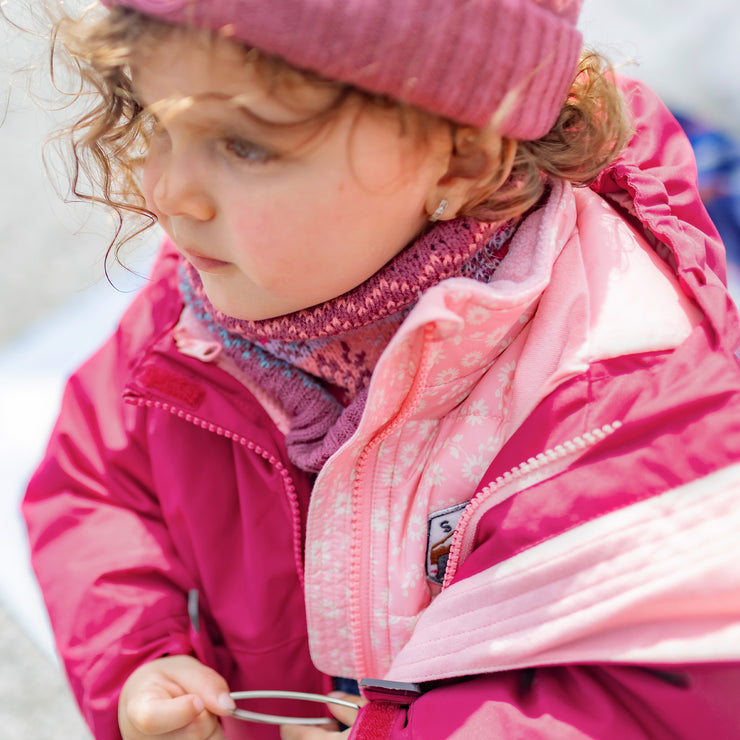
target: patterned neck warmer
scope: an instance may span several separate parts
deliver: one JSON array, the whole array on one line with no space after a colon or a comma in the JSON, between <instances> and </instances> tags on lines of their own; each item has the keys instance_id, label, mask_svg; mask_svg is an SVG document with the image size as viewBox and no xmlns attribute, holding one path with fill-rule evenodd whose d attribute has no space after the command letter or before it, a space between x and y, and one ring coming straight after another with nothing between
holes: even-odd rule
<instances>
[{"instance_id":1,"label":"patterned neck warmer","mask_svg":"<svg viewBox=\"0 0 740 740\"><path fill-rule=\"evenodd\" d=\"M329 457L355 432L364 408L370 378L379 357L423 291L452 276L462 276L488 283L505 254L517 223L491 224L464 218L437 224L362 284L351 291L319 305L276 318L259 321L237 320L216 310L208 300L197 272L187 261L182 264L180 289L184 300L199 322L217 339L233 362L282 405L290 420L290 430L285 439L290 459L307 472L318 472Z\"/></svg>"}]
</instances>

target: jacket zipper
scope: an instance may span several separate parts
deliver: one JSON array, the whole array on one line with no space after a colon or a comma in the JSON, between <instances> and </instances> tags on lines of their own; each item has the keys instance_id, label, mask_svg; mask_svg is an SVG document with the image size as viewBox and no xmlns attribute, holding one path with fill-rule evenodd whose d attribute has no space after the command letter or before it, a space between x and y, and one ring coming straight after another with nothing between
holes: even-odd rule
<instances>
[{"instance_id":1,"label":"jacket zipper","mask_svg":"<svg viewBox=\"0 0 740 740\"><path fill-rule=\"evenodd\" d=\"M542 473L549 467L570 458L579 457L588 449L618 430L623 425L619 420L585 433L545 451L515 466L478 491L466 508L457 525L453 537L443 584L443 590L451 584L461 560L466 532L472 520L484 502L505 486L518 481L517 492L525 489L532 483L542 480Z\"/></svg>"},{"instance_id":2,"label":"jacket zipper","mask_svg":"<svg viewBox=\"0 0 740 740\"><path fill-rule=\"evenodd\" d=\"M302 545L302 530L299 501L294 482L289 472L278 458L251 440L231 430L203 419L193 414L166 402L148 399L140 396L130 395L124 398L127 403L143 407L165 411L198 427L238 443L247 449L264 459L276 469L280 475L283 483L284 491L290 507L292 519L293 553L301 588L305 591L304 571Z\"/></svg>"},{"instance_id":3,"label":"jacket zipper","mask_svg":"<svg viewBox=\"0 0 740 740\"><path fill-rule=\"evenodd\" d=\"M424 327L419 365L410 389L396 417L389 421L365 446L358 459L352 490L352 541L350 567L350 615L356 672L359 677L371 677L368 657L372 655L371 634L371 616L369 612L372 602L370 589L365 587L365 582L371 569L367 563L363 563L363 557L367 554L372 532L372 502L368 502L363 494L363 482L371 454L389 437L408 420L418 405L432 364L432 353L434 326L429 324Z\"/></svg>"}]
</instances>

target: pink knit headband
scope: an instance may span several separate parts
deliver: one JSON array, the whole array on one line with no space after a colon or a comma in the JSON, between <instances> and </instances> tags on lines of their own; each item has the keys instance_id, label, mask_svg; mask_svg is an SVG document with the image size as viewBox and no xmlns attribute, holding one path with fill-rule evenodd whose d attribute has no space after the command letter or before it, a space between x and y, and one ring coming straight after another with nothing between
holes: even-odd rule
<instances>
[{"instance_id":1,"label":"pink knit headband","mask_svg":"<svg viewBox=\"0 0 740 740\"><path fill-rule=\"evenodd\" d=\"M546 133L556 121L574 76L583 38L575 25L582 0L100 0L106 5L126 6L171 23L220 30L250 46L332 79L347 82L367 91L383 94L461 123L484 127L494 120L501 135L524 140L538 139Z\"/></svg>"}]
</instances>

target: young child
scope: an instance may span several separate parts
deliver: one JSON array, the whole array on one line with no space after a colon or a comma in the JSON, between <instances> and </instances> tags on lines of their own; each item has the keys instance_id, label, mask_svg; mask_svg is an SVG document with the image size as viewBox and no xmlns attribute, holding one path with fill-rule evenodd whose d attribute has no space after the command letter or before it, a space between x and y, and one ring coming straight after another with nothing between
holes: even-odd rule
<instances>
[{"instance_id":1,"label":"young child","mask_svg":"<svg viewBox=\"0 0 740 740\"><path fill-rule=\"evenodd\" d=\"M723 250L698 198L689 144L663 106L637 83L615 79L596 56L582 54L575 0L107 0L80 21L57 26L55 59L65 46L93 103L72 129L77 194L112 205L121 216L149 215L167 235L148 284L135 299L114 336L70 379L52 441L23 501L34 561L64 663L83 713L97 738L449 738L740 738L740 570L737 555L740 418L738 319L725 288ZM322 694L361 680L360 710L330 706L345 726L241 722L229 692L286 690ZM327 708L268 696L239 706L260 713L325 718Z\"/></svg>"}]
</instances>

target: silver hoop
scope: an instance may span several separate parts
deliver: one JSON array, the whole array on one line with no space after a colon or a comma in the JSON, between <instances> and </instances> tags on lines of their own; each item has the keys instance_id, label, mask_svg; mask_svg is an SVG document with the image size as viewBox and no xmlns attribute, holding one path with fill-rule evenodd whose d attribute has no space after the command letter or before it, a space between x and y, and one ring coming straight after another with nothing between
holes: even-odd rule
<instances>
[{"instance_id":1,"label":"silver hoop","mask_svg":"<svg viewBox=\"0 0 740 740\"><path fill-rule=\"evenodd\" d=\"M260 690L256 691L241 691L229 693L233 700L267 698L280 698L338 705L357 710L361 709L358 704L324 695L301 692L271 690ZM324 725L334 721L330 718L324 717L308 717L304 718L258 713L240 709L236 709L231 712L231 716L244 721L277 725L287 724L294 725Z\"/></svg>"}]
</instances>

